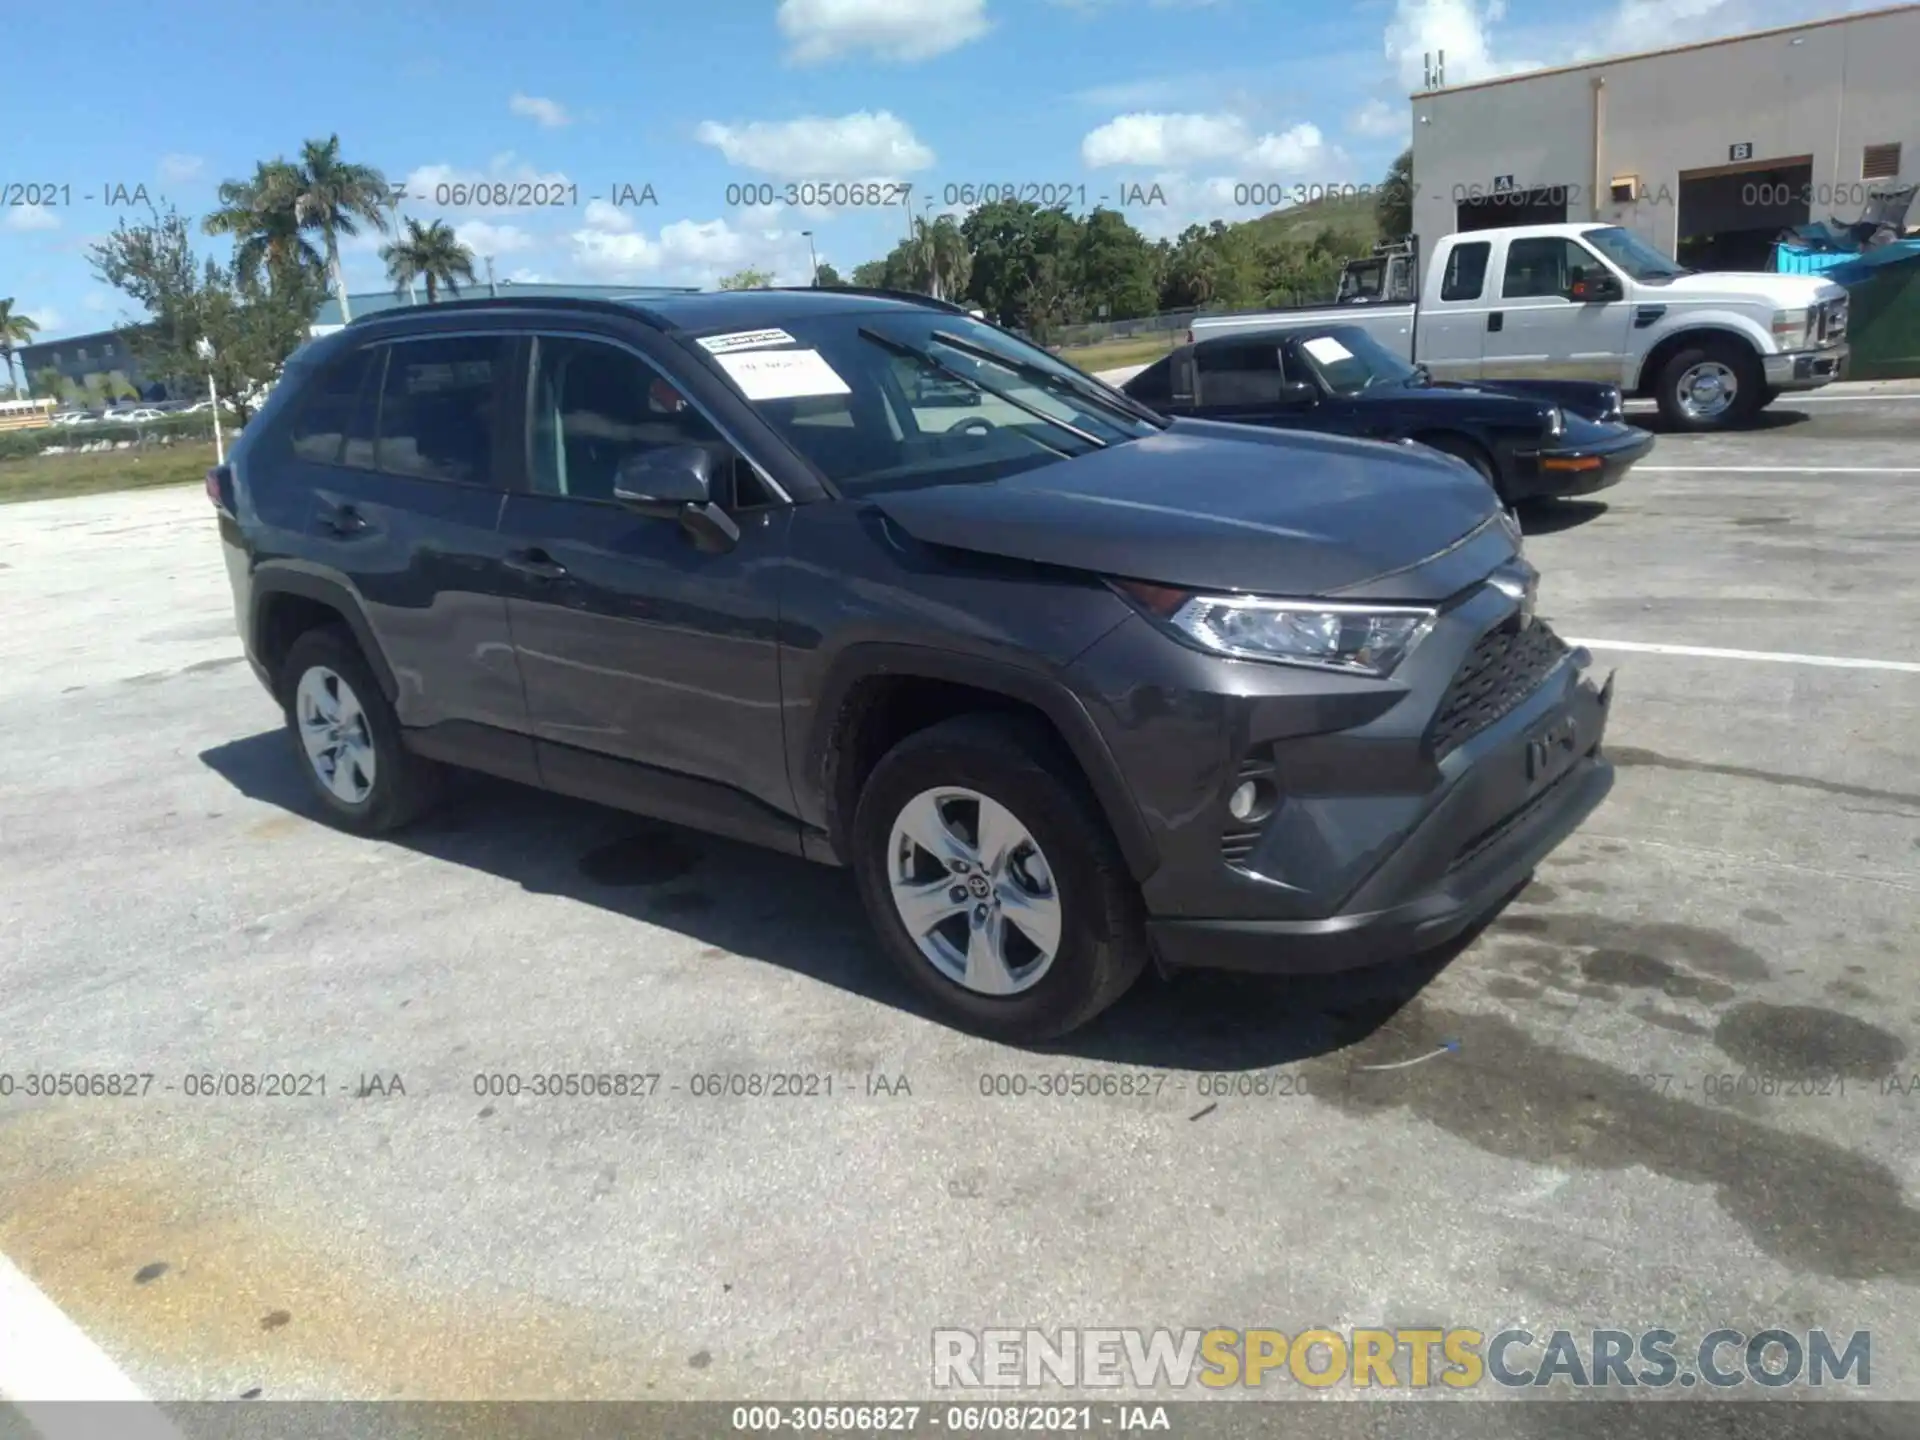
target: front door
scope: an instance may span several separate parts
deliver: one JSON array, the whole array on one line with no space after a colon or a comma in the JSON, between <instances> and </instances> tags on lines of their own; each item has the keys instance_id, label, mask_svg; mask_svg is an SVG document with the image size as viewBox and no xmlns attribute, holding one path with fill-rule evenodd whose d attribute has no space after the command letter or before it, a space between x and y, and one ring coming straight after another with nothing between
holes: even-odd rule
<instances>
[{"instance_id":1,"label":"front door","mask_svg":"<svg viewBox=\"0 0 1920 1440\"><path fill-rule=\"evenodd\" d=\"M1633 306L1630 300L1588 301L1571 298L1570 289L1580 278L1615 275L1591 250L1568 236L1513 238L1507 246L1499 299L1487 316L1482 369L1485 378L1544 378L1626 383L1625 365Z\"/></svg>"},{"instance_id":2,"label":"front door","mask_svg":"<svg viewBox=\"0 0 1920 1440\"><path fill-rule=\"evenodd\" d=\"M603 774L611 786L633 785L633 808L724 823L730 806L747 819L792 816L794 805L785 765L777 651L778 581L791 509L768 494L710 423L641 354L609 339L541 335L533 343L527 472L502 521L515 580L508 611L544 777L554 788L587 793L586 777ZM692 443L710 447L721 457L714 470L717 498L741 530L738 544L719 554L700 549L678 520L638 513L612 499L620 462L641 450ZM631 762L623 775L605 762Z\"/></svg>"}]
</instances>

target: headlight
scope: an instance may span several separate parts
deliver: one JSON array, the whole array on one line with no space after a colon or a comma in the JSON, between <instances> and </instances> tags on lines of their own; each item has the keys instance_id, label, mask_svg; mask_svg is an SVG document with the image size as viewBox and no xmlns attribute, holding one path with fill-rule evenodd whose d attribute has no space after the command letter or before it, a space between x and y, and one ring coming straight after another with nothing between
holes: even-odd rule
<instances>
[{"instance_id":1,"label":"headlight","mask_svg":"<svg viewBox=\"0 0 1920 1440\"><path fill-rule=\"evenodd\" d=\"M1777 345L1783 349L1793 349L1802 347L1808 338L1812 313L1808 308L1774 311L1772 322L1772 334Z\"/></svg>"},{"instance_id":2,"label":"headlight","mask_svg":"<svg viewBox=\"0 0 1920 1440\"><path fill-rule=\"evenodd\" d=\"M1619 387L1608 387L1604 395L1600 419L1604 421L1622 420L1624 415L1623 394Z\"/></svg>"},{"instance_id":3,"label":"headlight","mask_svg":"<svg viewBox=\"0 0 1920 1440\"><path fill-rule=\"evenodd\" d=\"M1546 433L1549 439L1558 439L1564 434L1565 426L1564 412L1561 408L1556 406L1551 409L1548 416Z\"/></svg>"},{"instance_id":4,"label":"headlight","mask_svg":"<svg viewBox=\"0 0 1920 1440\"><path fill-rule=\"evenodd\" d=\"M1131 582L1116 582L1119 588L1202 648L1226 656L1296 665L1380 678L1388 677L1432 627L1437 612L1430 608L1198 594Z\"/></svg>"}]
</instances>

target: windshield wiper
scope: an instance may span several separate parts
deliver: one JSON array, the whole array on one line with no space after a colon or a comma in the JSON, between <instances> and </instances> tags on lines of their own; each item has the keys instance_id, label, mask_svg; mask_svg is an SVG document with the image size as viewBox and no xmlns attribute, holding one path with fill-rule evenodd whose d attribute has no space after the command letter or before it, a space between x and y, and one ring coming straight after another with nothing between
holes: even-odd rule
<instances>
[{"instance_id":1,"label":"windshield wiper","mask_svg":"<svg viewBox=\"0 0 1920 1440\"><path fill-rule=\"evenodd\" d=\"M947 331L934 331L931 338L949 347L1002 366L1041 384L1044 388L1063 387L1069 392L1109 412L1161 428L1167 424L1165 417L1118 391L1109 391L1097 382L1080 380L1010 356Z\"/></svg>"},{"instance_id":2,"label":"windshield wiper","mask_svg":"<svg viewBox=\"0 0 1920 1440\"><path fill-rule=\"evenodd\" d=\"M1097 448L1107 448L1108 443L1091 433L1049 414L1028 402L947 365L934 356L914 346L892 338L872 329L863 327L857 332L860 336L896 354L917 360L965 386L990 394L1010 405ZM1071 453L1055 449L1056 453L1066 456Z\"/></svg>"}]
</instances>

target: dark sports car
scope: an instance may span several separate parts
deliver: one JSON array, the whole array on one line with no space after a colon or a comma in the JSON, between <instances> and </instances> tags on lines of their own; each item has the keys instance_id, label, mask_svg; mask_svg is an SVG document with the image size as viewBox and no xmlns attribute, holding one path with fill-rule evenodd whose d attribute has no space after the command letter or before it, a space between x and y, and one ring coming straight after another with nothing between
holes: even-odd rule
<instances>
[{"instance_id":1,"label":"dark sports car","mask_svg":"<svg viewBox=\"0 0 1920 1440\"><path fill-rule=\"evenodd\" d=\"M1355 326L1329 325L1233 332L1182 346L1120 387L1126 394L1164 413L1282 428L1296 428L1387 440L1412 440L1456 456L1484 475L1509 505L1531 499L1589 494L1615 484L1654 444L1654 436L1623 421L1619 388L1594 382L1531 380L1442 383L1392 353Z\"/></svg>"}]
</instances>

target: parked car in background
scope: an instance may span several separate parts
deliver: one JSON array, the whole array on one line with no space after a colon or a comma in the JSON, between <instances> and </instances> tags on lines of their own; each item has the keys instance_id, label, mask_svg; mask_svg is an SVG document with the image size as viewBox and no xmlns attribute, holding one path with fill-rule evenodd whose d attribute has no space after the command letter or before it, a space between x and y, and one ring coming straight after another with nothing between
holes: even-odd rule
<instances>
[{"instance_id":1,"label":"parked car in background","mask_svg":"<svg viewBox=\"0 0 1920 1440\"><path fill-rule=\"evenodd\" d=\"M1457 457L1492 484L1506 505L1548 496L1584 495L1616 484L1654 445L1654 436L1624 422L1619 387L1583 381L1435 382L1426 371L1391 352L1358 325L1343 322L1230 332L1183 345L1121 386L1126 394L1164 413L1278 428L1312 430L1380 440L1414 440Z\"/></svg>"},{"instance_id":2,"label":"parked car in background","mask_svg":"<svg viewBox=\"0 0 1920 1440\"><path fill-rule=\"evenodd\" d=\"M311 343L208 481L247 657L285 713L292 760L327 817L363 834L402 826L432 802L438 763L468 766L851 869L883 949L939 1014L1001 1039L1037 1041L1073 1030L1116 1000L1149 964L1308 973L1363 967L1445 943L1497 910L1602 800L1613 780L1601 747L1612 694L1535 613L1536 575L1491 488L1454 461L1416 447L1163 416L950 304L907 295L810 288L709 293L627 302L504 297L375 312ZM961 424L923 423L914 396L931 380L978 392Z\"/></svg>"},{"instance_id":3,"label":"parked car in background","mask_svg":"<svg viewBox=\"0 0 1920 1440\"><path fill-rule=\"evenodd\" d=\"M1391 353L1426 366L1438 380L1587 379L1656 399L1666 424L1681 430L1709 430L1741 424L1786 391L1818 388L1840 378L1847 358L1847 291L1817 276L1764 273L1699 273L1680 266L1629 230L1607 224L1557 224L1481 230L1450 235L1439 242L1418 285L1418 242L1408 241L1371 260L1350 262L1335 306L1195 318L1188 339L1279 325L1357 324Z\"/></svg>"},{"instance_id":4,"label":"parked car in background","mask_svg":"<svg viewBox=\"0 0 1920 1440\"><path fill-rule=\"evenodd\" d=\"M108 418L117 423L148 423L164 419L164 412L152 407L139 407L131 409L113 412Z\"/></svg>"}]
</instances>

